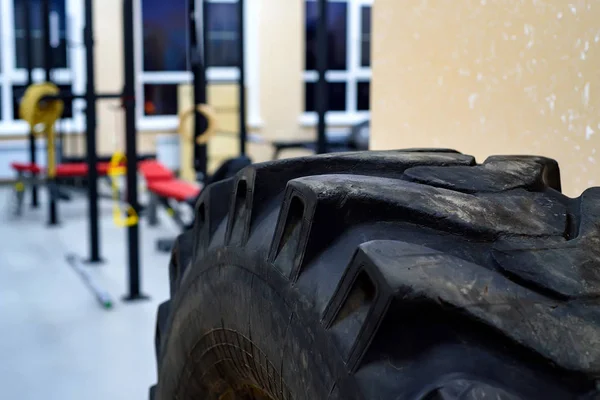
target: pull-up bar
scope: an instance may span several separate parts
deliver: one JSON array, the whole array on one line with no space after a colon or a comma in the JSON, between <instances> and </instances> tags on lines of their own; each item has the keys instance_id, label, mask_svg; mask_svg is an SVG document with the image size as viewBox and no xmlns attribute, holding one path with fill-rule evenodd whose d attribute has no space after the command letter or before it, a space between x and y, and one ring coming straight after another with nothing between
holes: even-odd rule
<instances>
[{"instance_id":1,"label":"pull-up bar","mask_svg":"<svg viewBox=\"0 0 600 400\"><path fill-rule=\"evenodd\" d=\"M86 100L90 97L86 94L61 93L55 96L46 96L41 100L61 100L65 101L81 99ZM92 96L95 101L99 100L114 99L119 99L124 97L123 93L116 93L112 94L106 93L108 94L95 94Z\"/></svg>"}]
</instances>

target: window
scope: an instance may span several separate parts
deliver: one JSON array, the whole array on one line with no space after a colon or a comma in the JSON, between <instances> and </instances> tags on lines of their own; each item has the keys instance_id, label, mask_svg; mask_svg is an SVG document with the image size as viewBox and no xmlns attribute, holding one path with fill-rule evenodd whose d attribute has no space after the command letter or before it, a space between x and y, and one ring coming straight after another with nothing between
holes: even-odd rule
<instances>
[{"instance_id":1,"label":"window","mask_svg":"<svg viewBox=\"0 0 600 400\"><path fill-rule=\"evenodd\" d=\"M49 40L52 47L52 68L67 68L66 16L65 0L50 0L50 24L51 32ZM33 58L32 63L34 68L44 68L43 59L44 49L41 0L33 0L28 4L31 4L31 28L32 48ZM25 7L28 3L23 0L14 0L15 32L16 64L17 68L26 68L26 34Z\"/></svg>"},{"instance_id":2,"label":"window","mask_svg":"<svg viewBox=\"0 0 600 400\"><path fill-rule=\"evenodd\" d=\"M192 75L189 71L189 66L187 50L188 40L187 0L139 0L141 7L141 35L144 41L141 49L142 70L139 76L138 94L144 96L138 111L142 128L168 129L177 125L178 101L177 89L178 85L192 82ZM237 0L205 0L208 24L207 35L207 77L209 81L226 81L234 82L240 76L237 70L238 58L238 26L239 20Z\"/></svg>"},{"instance_id":3,"label":"window","mask_svg":"<svg viewBox=\"0 0 600 400\"><path fill-rule=\"evenodd\" d=\"M347 49L348 23L348 5L346 1L328 2L328 19L327 23L328 29L328 70L343 71L348 70L348 53ZM316 41L318 17L318 3L314 1L308 1L306 9L306 61L305 70L316 70Z\"/></svg>"},{"instance_id":4,"label":"window","mask_svg":"<svg viewBox=\"0 0 600 400\"><path fill-rule=\"evenodd\" d=\"M361 6L361 31L360 35L361 39L361 67L370 67L371 65L370 59L371 47L371 6Z\"/></svg>"},{"instance_id":5,"label":"window","mask_svg":"<svg viewBox=\"0 0 600 400\"><path fill-rule=\"evenodd\" d=\"M23 0L0 0L0 36L2 40L0 44L0 133L16 134L28 132L26 124L18 119L18 99L22 94L27 83L26 25L24 8L27 3ZM50 0L50 41L53 71L51 78L62 90L84 91L85 80L83 63L71 63L78 52L83 52L80 46L70 46L69 43L82 43L83 5L78 0ZM33 78L35 82L45 81L43 66L43 33L41 0L31 0L31 26ZM82 121L83 117L81 111L75 114L73 104L65 104L64 118ZM81 129L80 124L70 125L71 129Z\"/></svg>"},{"instance_id":6,"label":"window","mask_svg":"<svg viewBox=\"0 0 600 400\"><path fill-rule=\"evenodd\" d=\"M370 63L371 8L373 0L328 0L328 59L326 79L328 86L328 121L341 124L358 122L369 117L370 85L371 74ZM304 80L305 84L305 113L302 118L303 122L311 124L316 121L314 96L318 75L316 71L316 27L318 20L318 3L314 0L306 0L306 54Z\"/></svg>"},{"instance_id":7,"label":"window","mask_svg":"<svg viewBox=\"0 0 600 400\"><path fill-rule=\"evenodd\" d=\"M167 1L159 0L143 0L142 5L143 27L143 45L144 51L143 66L144 72L157 71L185 71L187 67L187 59L186 50L187 42L186 19L186 0Z\"/></svg>"},{"instance_id":8,"label":"window","mask_svg":"<svg viewBox=\"0 0 600 400\"><path fill-rule=\"evenodd\" d=\"M238 31L239 19L236 2L213 2L208 4L208 45L207 62L209 67L236 67L239 63Z\"/></svg>"}]
</instances>

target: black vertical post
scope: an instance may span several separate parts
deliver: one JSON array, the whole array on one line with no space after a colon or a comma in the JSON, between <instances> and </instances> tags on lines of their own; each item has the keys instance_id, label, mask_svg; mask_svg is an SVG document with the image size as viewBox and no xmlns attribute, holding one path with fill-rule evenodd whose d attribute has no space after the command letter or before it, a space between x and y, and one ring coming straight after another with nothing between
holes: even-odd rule
<instances>
[{"instance_id":1,"label":"black vertical post","mask_svg":"<svg viewBox=\"0 0 600 400\"><path fill-rule=\"evenodd\" d=\"M51 73L53 65L52 56L52 49L50 43L50 21L49 17L50 11L50 0L42 0L41 7L42 35L43 65L45 72L45 82L51 82ZM57 200L58 194L58 188L54 179L48 181L49 197L49 225L54 225L58 224ZM49 151L56 151L56 149L49 149Z\"/></svg>"},{"instance_id":2,"label":"black vertical post","mask_svg":"<svg viewBox=\"0 0 600 400\"><path fill-rule=\"evenodd\" d=\"M244 156L246 153L247 131L246 114L246 97L245 74L245 17L244 19L245 11L245 0L238 0L238 34L239 80L238 84L239 86L239 98L240 148L240 155Z\"/></svg>"},{"instance_id":3,"label":"black vertical post","mask_svg":"<svg viewBox=\"0 0 600 400\"><path fill-rule=\"evenodd\" d=\"M51 73L53 66L53 58L52 49L50 41L50 0L42 0L41 14L42 28L43 32L42 36L43 50L43 62L45 73L45 78L46 82L52 82Z\"/></svg>"},{"instance_id":4,"label":"black vertical post","mask_svg":"<svg viewBox=\"0 0 600 400\"><path fill-rule=\"evenodd\" d=\"M198 29L198 22L196 18L196 0L188 0L189 30L189 56L193 78L193 105L207 104L206 75L206 52L207 41L206 34L208 17L206 4L204 0L199 0L200 9L202 14L201 29ZM200 179L205 180L207 173L207 145L199 145L194 142L194 168ZM196 111L194 122L194 139L199 136L206 130L206 122Z\"/></svg>"},{"instance_id":5,"label":"black vertical post","mask_svg":"<svg viewBox=\"0 0 600 400\"><path fill-rule=\"evenodd\" d=\"M137 160L135 111L136 105L135 94L134 23L133 0L123 0L123 24L124 58L124 87L123 91L125 114L127 172L126 179L127 184L126 189L128 203L139 216L141 207L138 203ZM148 298L141 293L140 274L139 243L139 226L137 223L128 227L127 231L128 243L128 293L125 297L126 302Z\"/></svg>"},{"instance_id":6,"label":"black vertical post","mask_svg":"<svg viewBox=\"0 0 600 400\"><path fill-rule=\"evenodd\" d=\"M100 253L99 223L98 206L98 190L97 185L98 175L96 165L97 165L96 142L96 110L95 87L95 71L94 48L93 25L93 0L85 0L85 12L84 43L86 50L86 93L85 97L86 101L86 154L88 169L88 203L89 225L89 240L90 250L89 262L94 263L101 262Z\"/></svg>"},{"instance_id":7,"label":"black vertical post","mask_svg":"<svg viewBox=\"0 0 600 400\"><path fill-rule=\"evenodd\" d=\"M315 101L318 118L317 132L318 136L317 145L317 153L321 154L327 152L326 124L326 115L328 107L328 87L326 79L328 56L327 8L328 4L328 0L319 0L318 4L319 16L317 24L316 41L316 64L318 76L315 93L316 98Z\"/></svg>"},{"instance_id":8,"label":"black vertical post","mask_svg":"<svg viewBox=\"0 0 600 400\"><path fill-rule=\"evenodd\" d=\"M32 0L27 0L23 2L24 31L25 50L27 75L27 85L29 86L33 84L33 51L31 30L32 30L31 18L32 18L31 14ZM35 164L36 162L36 141L32 130L29 131L29 137L30 163ZM38 188L34 181L31 187L32 199L32 207L37 208L39 204L38 199Z\"/></svg>"}]
</instances>

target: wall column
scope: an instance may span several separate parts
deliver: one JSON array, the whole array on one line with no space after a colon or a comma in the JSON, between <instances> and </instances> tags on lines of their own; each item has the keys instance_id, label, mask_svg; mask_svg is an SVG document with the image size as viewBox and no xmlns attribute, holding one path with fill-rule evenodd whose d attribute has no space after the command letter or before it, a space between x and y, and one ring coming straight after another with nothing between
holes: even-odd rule
<instances>
[{"instance_id":1,"label":"wall column","mask_svg":"<svg viewBox=\"0 0 600 400\"><path fill-rule=\"evenodd\" d=\"M600 63L600 4L590 0L569 3L561 0L532 1L504 0L426 1L405 3L394 0L377 0L374 5L373 24L373 77L371 101L373 123L371 145L373 149L417 147L450 147L474 155L482 162L489 154L536 154L554 158L560 161L564 192L574 197L587 187L600 183L600 123L600 75L597 70Z\"/></svg>"}]
</instances>

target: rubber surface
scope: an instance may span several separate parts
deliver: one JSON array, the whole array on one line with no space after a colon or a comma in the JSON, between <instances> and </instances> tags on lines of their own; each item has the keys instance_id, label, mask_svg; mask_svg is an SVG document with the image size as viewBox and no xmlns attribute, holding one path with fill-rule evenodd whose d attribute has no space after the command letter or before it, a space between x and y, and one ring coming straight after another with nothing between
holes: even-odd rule
<instances>
[{"instance_id":1,"label":"rubber surface","mask_svg":"<svg viewBox=\"0 0 600 400\"><path fill-rule=\"evenodd\" d=\"M432 151L418 150L333 154L252 165L233 178L207 186L197 202L194 228L180 236L175 244L170 267L171 299L159 309L157 324L158 383L154 395L156 399L213 399L260 398L259 392L273 399L598 399L596 380L600 375L600 314L597 303L600 285L600 188L591 188L574 200L560 194L560 176L557 162L539 157L515 156L491 157L479 166L472 157L448 150Z\"/></svg>"}]
</instances>

